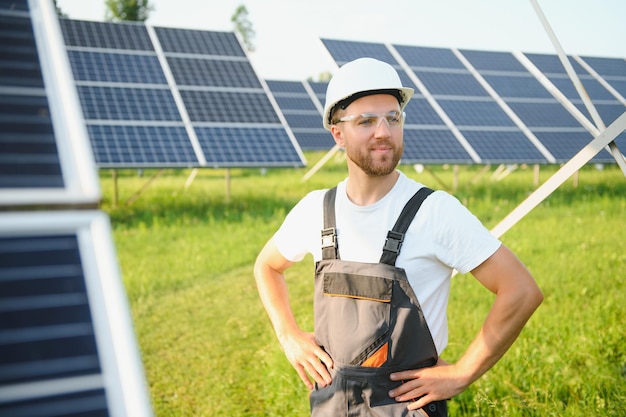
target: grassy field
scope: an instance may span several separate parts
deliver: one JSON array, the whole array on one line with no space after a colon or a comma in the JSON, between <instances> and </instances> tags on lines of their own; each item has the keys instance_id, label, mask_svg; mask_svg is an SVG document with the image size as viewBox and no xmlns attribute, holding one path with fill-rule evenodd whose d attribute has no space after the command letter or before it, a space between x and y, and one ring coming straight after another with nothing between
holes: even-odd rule
<instances>
[{"instance_id":1,"label":"grassy field","mask_svg":"<svg viewBox=\"0 0 626 417\"><path fill-rule=\"evenodd\" d=\"M305 416L308 412L307 391L283 356L257 295L251 268L257 254L290 209L307 191L332 185L347 175L342 160L334 159L305 184L300 181L307 169L232 170L229 199L223 170L201 170L189 188L185 188L189 170L167 170L131 205L124 204L156 171L146 171L141 178L135 170L118 172L119 205L113 206L113 183L110 171L102 171L103 209L111 215L115 242L149 385L156 417L209 416ZM624 416L626 400L626 180L617 167L607 166L603 171L588 166L579 173L577 187L571 179L501 238L528 265L544 292L545 301L506 356L492 370L449 404L452 416ZM455 195L491 228L534 190L532 169L520 169L497 183L488 172L475 180L480 167L460 167ZM449 311L451 342L442 357L453 362L473 337L494 298L469 276L454 277ZM294 310L302 327L312 329L312 261L308 258L291 269L287 277ZM401 167L408 175L434 188L443 188L428 172L417 174L413 167ZM442 166L430 168L443 183L452 184L452 169ZM542 167L540 180L545 182L557 167ZM310 167L321 154L308 154Z\"/></svg>"}]
</instances>

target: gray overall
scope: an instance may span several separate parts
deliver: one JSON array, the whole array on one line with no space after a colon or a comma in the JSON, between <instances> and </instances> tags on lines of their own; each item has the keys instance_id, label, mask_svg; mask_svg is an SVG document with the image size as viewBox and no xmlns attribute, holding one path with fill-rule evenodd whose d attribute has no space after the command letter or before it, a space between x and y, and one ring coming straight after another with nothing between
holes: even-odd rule
<instances>
[{"instance_id":1,"label":"gray overall","mask_svg":"<svg viewBox=\"0 0 626 417\"><path fill-rule=\"evenodd\" d=\"M389 376L392 372L434 366L438 358L437 352L419 303L403 269L394 267L405 233L423 201L433 190L421 188L407 203L392 230L388 232L380 263L365 263L340 260L336 231L334 206L336 187L327 192L324 202L324 228L322 232L322 260L316 263L314 308L316 340L334 360L334 368L329 370L333 379L332 383L325 387L316 386L310 395L311 415L315 417L362 416L425 416L447 416L446 401L438 401L429 404L420 411L409 411L406 403L400 403L389 397L388 392L403 382L390 380Z\"/></svg>"}]
</instances>

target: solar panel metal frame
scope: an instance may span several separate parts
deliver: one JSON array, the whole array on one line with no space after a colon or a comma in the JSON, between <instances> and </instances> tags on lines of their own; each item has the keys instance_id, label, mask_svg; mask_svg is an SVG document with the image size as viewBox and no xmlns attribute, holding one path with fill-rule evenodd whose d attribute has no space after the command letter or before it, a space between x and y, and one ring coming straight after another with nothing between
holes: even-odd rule
<instances>
[{"instance_id":1,"label":"solar panel metal frame","mask_svg":"<svg viewBox=\"0 0 626 417\"><path fill-rule=\"evenodd\" d=\"M47 97L50 114L64 185L59 187L0 188L0 206L10 206L34 204L87 204L99 201L101 193L92 152L82 117L82 113L74 85L58 22L50 2L28 1L30 12L0 10L0 13L20 17L27 17L31 19L44 86L44 91L36 93ZM10 89L13 93L29 95L34 92L27 88L0 86L0 90L6 91Z\"/></svg>"},{"instance_id":2,"label":"solar panel metal frame","mask_svg":"<svg viewBox=\"0 0 626 417\"><path fill-rule=\"evenodd\" d=\"M112 241L111 227L107 214L93 210L59 210L35 212L0 212L0 238L31 237L35 238L59 235L72 235L76 236L89 307L91 315L101 373L97 374L15 383L0 387L0 410L14 403L33 402L43 398L104 389L110 417L152 417L152 413L144 375L125 294ZM27 327L21 332L38 331Z\"/></svg>"}]
</instances>

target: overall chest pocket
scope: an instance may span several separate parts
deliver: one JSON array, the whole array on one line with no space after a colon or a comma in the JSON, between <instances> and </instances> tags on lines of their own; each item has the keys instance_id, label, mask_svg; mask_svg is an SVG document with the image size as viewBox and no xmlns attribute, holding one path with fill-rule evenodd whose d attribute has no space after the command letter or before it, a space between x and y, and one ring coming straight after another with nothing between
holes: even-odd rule
<instances>
[{"instance_id":1,"label":"overall chest pocket","mask_svg":"<svg viewBox=\"0 0 626 417\"><path fill-rule=\"evenodd\" d=\"M322 291L326 323L320 323L323 330L326 334L328 349L334 359L342 363L359 365L367 358L369 353L376 351L387 342L390 329L390 314L393 286L393 280L376 276L345 272L330 272L325 272L318 278L323 280Z\"/></svg>"}]
</instances>

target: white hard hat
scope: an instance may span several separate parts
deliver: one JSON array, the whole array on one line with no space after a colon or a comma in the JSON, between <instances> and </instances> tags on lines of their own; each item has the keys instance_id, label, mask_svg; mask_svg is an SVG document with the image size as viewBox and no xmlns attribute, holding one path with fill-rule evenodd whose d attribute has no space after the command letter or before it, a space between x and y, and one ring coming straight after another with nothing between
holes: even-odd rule
<instances>
[{"instance_id":1,"label":"white hard hat","mask_svg":"<svg viewBox=\"0 0 626 417\"><path fill-rule=\"evenodd\" d=\"M342 66L329 82L326 93L323 122L324 128L330 130L331 122L330 118L335 108L338 104L345 109L351 102L363 96L381 93L391 94L397 97L403 110L415 91L411 88L403 87L397 71L389 64L372 58L359 58Z\"/></svg>"}]
</instances>

